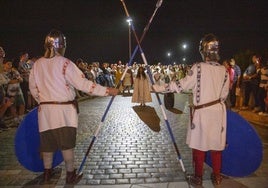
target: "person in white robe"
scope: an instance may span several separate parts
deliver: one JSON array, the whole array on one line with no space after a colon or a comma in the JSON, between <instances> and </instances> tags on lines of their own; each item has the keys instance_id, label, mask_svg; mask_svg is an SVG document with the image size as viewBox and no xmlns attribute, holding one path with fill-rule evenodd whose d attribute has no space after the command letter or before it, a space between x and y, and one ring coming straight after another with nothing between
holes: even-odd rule
<instances>
[{"instance_id":1,"label":"person in white robe","mask_svg":"<svg viewBox=\"0 0 268 188\"><path fill-rule=\"evenodd\" d=\"M195 171L194 175L189 175L188 178L191 183L195 185L202 185L203 165L205 158L205 152L210 151L211 155L213 172L211 176L213 184L217 185L221 184L222 178L220 174L221 166L221 153L224 149L226 144L226 126L227 122L225 102L228 95L229 89L229 74L225 67L219 64L218 45L218 40L216 36L212 34L209 34L204 36L200 43L200 52L204 62L194 64L186 77L176 82L172 81L169 85L163 86L153 85L153 89L157 92L167 91L174 92L178 92L192 90L193 96L193 105L190 116L190 124L188 128L186 142L193 151L193 160Z\"/></svg>"},{"instance_id":2,"label":"person in white robe","mask_svg":"<svg viewBox=\"0 0 268 188\"><path fill-rule=\"evenodd\" d=\"M118 90L114 88L109 88L96 84L85 78L85 76L77 66L70 60L64 57L66 42L65 36L59 30L52 30L47 36L45 40L45 52L44 56L38 59L32 67L29 78L29 88L32 95L39 105L38 110L38 121L40 136L40 140L41 144L40 149L44 163L44 181L46 182L50 180L53 175L52 162L53 164L53 153L57 150L61 150L65 163L66 171L66 184L77 184L82 177L82 174L76 174L76 171L74 167L74 151L76 140L76 132L78 125L78 106L75 99L76 95L75 89L80 90L91 95L105 96L118 94Z\"/></svg>"},{"instance_id":3,"label":"person in white robe","mask_svg":"<svg viewBox=\"0 0 268 188\"><path fill-rule=\"evenodd\" d=\"M140 103L140 106L146 106L146 103L151 102L152 102L152 99L150 91L149 82L149 78L147 78L147 76L145 72L145 68L142 66L141 65L138 69L136 79L135 77L134 84L134 89L132 97L132 103Z\"/></svg>"}]
</instances>

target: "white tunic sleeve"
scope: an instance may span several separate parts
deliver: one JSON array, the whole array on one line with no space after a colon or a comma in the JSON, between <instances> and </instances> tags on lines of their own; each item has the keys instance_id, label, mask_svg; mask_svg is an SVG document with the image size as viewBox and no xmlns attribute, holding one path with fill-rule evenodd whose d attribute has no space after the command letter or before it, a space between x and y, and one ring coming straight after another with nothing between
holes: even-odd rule
<instances>
[{"instance_id":1,"label":"white tunic sleeve","mask_svg":"<svg viewBox=\"0 0 268 188\"><path fill-rule=\"evenodd\" d=\"M103 96L107 96L107 88L102 86L98 84L96 84L89 80L85 78L85 76L79 68L72 62L68 62L65 66L64 68L65 70L65 77L67 82L75 88L91 95Z\"/></svg>"}]
</instances>

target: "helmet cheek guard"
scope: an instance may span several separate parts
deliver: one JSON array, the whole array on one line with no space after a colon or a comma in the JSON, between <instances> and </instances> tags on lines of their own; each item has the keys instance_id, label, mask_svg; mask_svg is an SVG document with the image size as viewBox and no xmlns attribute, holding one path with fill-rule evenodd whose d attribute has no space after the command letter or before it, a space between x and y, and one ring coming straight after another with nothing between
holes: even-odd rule
<instances>
[{"instance_id":1,"label":"helmet cheek guard","mask_svg":"<svg viewBox=\"0 0 268 188\"><path fill-rule=\"evenodd\" d=\"M219 42L216 36L212 34L209 34L205 36L204 37L200 42L199 51L202 57L203 61L217 61L217 63L220 59L219 52Z\"/></svg>"},{"instance_id":2,"label":"helmet cheek guard","mask_svg":"<svg viewBox=\"0 0 268 188\"><path fill-rule=\"evenodd\" d=\"M45 47L45 52L44 57L47 58L51 58L55 56L56 55L60 55L64 56L66 47L66 38L60 31L56 30L52 30L46 37L45 40L44 49Z\"/></svg>"}]
</instances>

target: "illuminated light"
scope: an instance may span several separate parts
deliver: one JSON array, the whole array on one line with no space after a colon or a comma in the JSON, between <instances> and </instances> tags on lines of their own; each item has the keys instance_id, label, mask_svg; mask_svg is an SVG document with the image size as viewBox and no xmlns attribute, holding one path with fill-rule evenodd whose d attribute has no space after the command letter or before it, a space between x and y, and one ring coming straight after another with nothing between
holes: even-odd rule
<instances>
[{"instance_id":1,"label":"illuminated light","mask_svg":"<svg viewBox=\"0 0 268 188\"><path fill-rule=\"evenodd\" d=\"M128 22L129 27L130 26L132 21L134 21L130 18L129 18L125 21Z\"/></svg>"},{"instance_id":2,"label":"illuminated light","mask_svg":"<svg viewBox=\"0 0 268 188\"><path fill-rule=\"evenodd\" d=\"M184 43L183 45L182 43L182 48L185 49L187 49L188 45Z\"/></svg>"}]
</instances>

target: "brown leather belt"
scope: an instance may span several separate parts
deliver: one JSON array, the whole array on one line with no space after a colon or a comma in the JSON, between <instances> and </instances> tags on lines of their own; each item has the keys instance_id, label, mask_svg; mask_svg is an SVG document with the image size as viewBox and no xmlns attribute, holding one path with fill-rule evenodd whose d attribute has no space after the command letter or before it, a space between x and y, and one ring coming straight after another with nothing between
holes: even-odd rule
<instances>
[{"instance_id":1,"label":"brown leather belt","mask_svg":"<svg viewBox=\"0 0 268 188\"><path fill-rule=\"evenodd\" d=\"M61 105L73 104L76 102L72 101L61 102L55 101L48 101L46 102L40 102L40 105L44 104L48 104Z\"/></svg>"},{"instance_id":2,"label":"brown leather belt","mask_svg":"<svg viewBox=\"0 0 268 188\"><path fill-rule=\"evenodd\" d=\"M207 103L200 105L198 105L193 107L194 109L195 110L203 108L214 105L221 102L220 98L219 100L218 98L217 100Z\"/></svg>"},{"instance_id":3,"label":"brown leather belt","mask_svg":"<svg viewBox=\"0 0 268 188\"><path fill-rule=\"evenodd\" d=\"M40 102L39 105L47 104L58 105L66 105L70 104L74 105L75 109L76 107L77 113L79 113L79 109L78 102L77 100L72 100L74 101L70 101L62 102L54 101Z\"/></svg>"}]
</instances>

